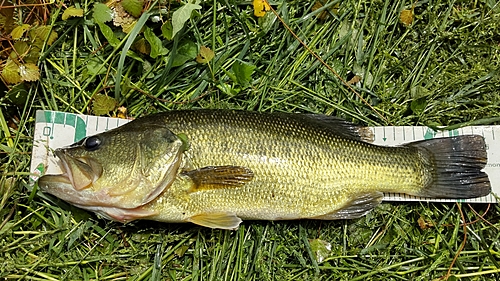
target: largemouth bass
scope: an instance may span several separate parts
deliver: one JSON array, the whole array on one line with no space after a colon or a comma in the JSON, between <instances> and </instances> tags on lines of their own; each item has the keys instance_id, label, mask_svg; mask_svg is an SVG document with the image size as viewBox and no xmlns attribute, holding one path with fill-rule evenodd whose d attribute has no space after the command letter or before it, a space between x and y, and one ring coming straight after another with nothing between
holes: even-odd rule
<instances>
[{"instance_id":1,"label":"largemouth bass","mask_svg":"<svg viewBox=\"0 0 500 281\"><path fill-rule=\"evenodd\" d=\"M167 112L138 119L120 127L82 140L68 147L57 149L54 154L59 158L63 174L43 176L38 183L41 189L77 206L97 213L107 218L123 222L145 219L167 222L190 222L211 228L236 229L243 219L268 220L318 219L323 220L350 219L361 217L381 203L384 191L418 196L438 198L473 198L489 194L491 189L488 177L482 170L487 162L484 138L479 134L419 141L396 147L377 146L364 141L364 130L344 120L329 116L308 114L263 113L222 110L192 110Z\"/></svg>"}]
</instances>

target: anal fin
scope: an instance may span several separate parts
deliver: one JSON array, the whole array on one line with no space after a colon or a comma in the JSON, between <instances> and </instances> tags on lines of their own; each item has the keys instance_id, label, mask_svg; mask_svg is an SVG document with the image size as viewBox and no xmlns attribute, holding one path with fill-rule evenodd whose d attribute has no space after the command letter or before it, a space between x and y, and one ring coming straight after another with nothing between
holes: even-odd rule
<instances>
[{"instance_id":1,"label":"anal fin","mask_svg":"<svg viewBox=\"0 0 500 281\"><path fill-rule=\"evenodd\" d=\"M233 213L226 213L223 212L219 213L213 213L201 214L190 217L188 221L201 226L212 228L232 230L236 230L239 226L239 224L243 221Z\"/></svg>"},{"instance_id":2,"label":"anal fin","mask_svg":"<svg viewBox=\"0 0 500 281\"><path fill-rule=\"evenodd\" d=\"M365 215L370 211L380 204L383 198L383 192L372 192L370 193L364 193L359 196L348 203L347 203L345 207L339 210L319 216L311 218L313 219L326 220L353 219L361 217Z\"/></svg>"}]
</instances>

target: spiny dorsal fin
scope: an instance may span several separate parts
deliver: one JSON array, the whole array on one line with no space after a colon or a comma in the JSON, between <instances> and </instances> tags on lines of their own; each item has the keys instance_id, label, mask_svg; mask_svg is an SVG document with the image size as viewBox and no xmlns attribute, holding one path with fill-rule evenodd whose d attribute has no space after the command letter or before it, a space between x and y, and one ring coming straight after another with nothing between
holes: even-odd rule
<instances>
[{"instance_id":1,"label":"spiny dorsal fin","mask_svg":"<svg viewBox=\"0 0 500 281\"><path fill-rule=\"evenodd\" d=\"M182 174L190 177L194 184L192 192L204 189L212 189L236 187L242 186L253 179L254 175L252 171L246 167L236 166L209 166L198 169L184 172Z\"/></svg>"},{"instance_id":2,"label":"spiny dorsal fin","mask_svg":"<svg viewBox=\"0 0 500 281\"><path fill-rule=\"evenodd\" d=\"M321 127L326 128L332 132L345 138L353 139L371 143L374 141L374 137L373 132L369 129L350 122L338 117L326 115L318 114L292 114L291 117L297 120L317 125Z\"/></svg>"}]
</instances>

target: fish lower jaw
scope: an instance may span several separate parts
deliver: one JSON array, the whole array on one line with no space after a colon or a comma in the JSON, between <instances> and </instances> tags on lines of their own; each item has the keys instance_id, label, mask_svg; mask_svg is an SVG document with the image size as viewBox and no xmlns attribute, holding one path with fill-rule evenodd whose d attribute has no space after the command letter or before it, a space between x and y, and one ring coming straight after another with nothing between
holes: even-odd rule
<instances>
[{"instance_id":1,"label":"fish lower jaw","mask_svg":"<svg viewBox=\"0 0 500 281\"><path fill-rule=\"evenodd\" d=\"M139 219L147 219L154 216L158 215L158 212L144 209L141 207L131 209L127 209L114 207L94 206L89 206L73 204L76 206L83 209L96 213L97 215L110 220L126 223Z\"/></svg>"}]
</instances>

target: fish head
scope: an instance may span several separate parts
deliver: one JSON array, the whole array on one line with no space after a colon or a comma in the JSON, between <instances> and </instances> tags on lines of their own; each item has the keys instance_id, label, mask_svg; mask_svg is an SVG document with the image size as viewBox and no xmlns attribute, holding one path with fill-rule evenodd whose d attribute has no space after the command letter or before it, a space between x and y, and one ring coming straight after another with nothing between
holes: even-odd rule
<instances>
[{"instance_id":1,"label":"fish head","mask_svg":"<svg viewBox=\"0 0 500 281\"><path fill-rule=\"evenodd\" d=\"M79 207L93 211L99 210L108 217L121 221L119 214L125 213L130 214L132 210L136 210L155 199L166 189L170 186L178 174L183 154L186 148L185 141L177 136L162 124L149 123L143 124L133 121L119 128L85 138L67 147L56 149L54 153L59 160L59 164L63 173L56 175L46 175L40 178L39 185L41 189ZM110 214L105 210L115 210Z\"/></svg>"}]
</instances>

